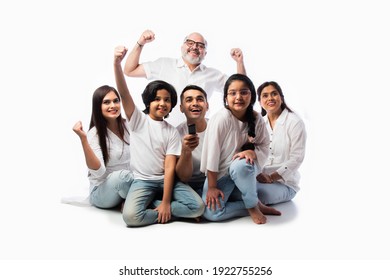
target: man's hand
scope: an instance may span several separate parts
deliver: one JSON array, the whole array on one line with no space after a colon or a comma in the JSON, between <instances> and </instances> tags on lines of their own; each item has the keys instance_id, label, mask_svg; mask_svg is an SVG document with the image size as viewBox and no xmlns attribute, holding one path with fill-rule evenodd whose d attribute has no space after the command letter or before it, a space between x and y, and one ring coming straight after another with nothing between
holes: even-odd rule
<instances>
[{"instance_id":1,"label":"man's hand","mask_svg":"<svg viewBox=\"0 0 390 280\"><path fill-rule=\"evenodd\" d=\"M140 37L138 41L139 44L142 45L146 45L144 44L149 43L153 41L154 41L155 37L154 31L153 33L151 30L145 30Z\"/></svg>"}]
</instances>

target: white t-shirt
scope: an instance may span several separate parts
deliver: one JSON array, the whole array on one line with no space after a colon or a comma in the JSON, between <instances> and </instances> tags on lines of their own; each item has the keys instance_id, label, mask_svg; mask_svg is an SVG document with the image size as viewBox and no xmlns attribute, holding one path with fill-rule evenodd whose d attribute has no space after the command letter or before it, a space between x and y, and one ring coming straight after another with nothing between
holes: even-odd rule
<instances>
[{"instance_id":1,"label":"white t-shirt","mask_svg":"<svg viewBox=\"0 0 390 280\"><path fill-rule=\"evenodd\" d=\"M197 134L199 138L199 145L192 151L192 155L193 173L191 179L188 181L191 183L200 183L205 181L205 175L204 173L200 171L200 167L202 151L203 147L205 132L207 129L205 131L201 132L197 132ZM186 121L185 121L177 127L178 130L181 137L181 139L186 135L188 134L188 126Z\"/></svg>"},{"instance_id":2,"label":"white t-shirt","mask_svg":"<svg viewBox=\"0 0 390 280\"><path fill-rule=\"evenodd\" d=\"M99 159L101 163L100 169L96 170L89 169L90 192L96 186L98 186L105 181L108 175L114 171L123 170L130 170L130 150L129 145L123 142L118 136L108 129L108 141L107 143L109 155L109 160L106 165L104 165L103 156L98 137L96 127L92 127L87 133L87 138L90 145L95 154ZM130 139L129 134L125 131L124 139L125 139L127 143L130 143Z\"/></svg>"},{"instance_id":3,"label":"white t-shirt","mask_svg":"<svg viewBox=\"0 0 390 280\"><path fill-rule=\"evenodd\" d=\"M276 171L279 175L283 176L284 184L292 188L296 191L299 191L299 185L300 176L298 169L302 163L305 155L306 135L305 125L301 118L296 114L284 109L282 113L277 119L273 131L271 127L267 116L264 116L265 123L271 139L270 150L269 156L265 164L263 171L268 174Z\"/></svg>"},{"instance_id":4,"label":"white t-shirt","mask_svg":"<svg viewBox=\"0 0 390 280\"><path fill-rule=\"evenodd\" d=\"M130 152L132 157L131 166L135 179L148 180L159 180L164 178L164 163L166 155L173 155L180 156L181 150L181 143L179 134L176 128L165 121L156 121L150 118L150 116L142 112L136 107L129 121L131 147L130 145Z\"/></svg>"},{"instance_id":5,"label":"white t-shirt","mask_svg":"<svg viewBox=\"0 0 390 280\"><path fill-rule=\"evenodd\" d=\"M177 92L178 98L178 103L169 115L169 116L166 120L173 125L177 126L185 120L185 116L179 111L180 95L185 86L191 84L199 86L204 89L208 96L208 100L212 102L212 96L215 92L219 93L217 97L220 97L220 102L217 102L210 107L208 114L216 112L223 107L223 100L222 96L224 85L228 77L217 69L207 67L203 64L201 64L191 72L187 65L185 63L182 58L174 59L176 58L164 58L163 57L151 62L146 62L142 64L143 66L148 80L163 80L173 85Z\"/></svg>"},{"instance_id":6,"label":"white t-shirt","mask_svg":"<svg viewBox=\"0 0 390 280\"><path fill-rule=\"evenodd\" d=\"M244 123L239 120L232 114L230 110L223 108L212 117L209 121L204 140L201 162L201 171L206 173L207 170L218 172L218 179L229 173L228 172L229 167L233 160L233 156L237 153L241 151L241 147L248 141L248 128L247 123ZM257 159L256 164L260 172L268 156L269 144L269 136L263 119L259 113L256 119L256 121L254 142Z\"/></svg>"}]
</instances>

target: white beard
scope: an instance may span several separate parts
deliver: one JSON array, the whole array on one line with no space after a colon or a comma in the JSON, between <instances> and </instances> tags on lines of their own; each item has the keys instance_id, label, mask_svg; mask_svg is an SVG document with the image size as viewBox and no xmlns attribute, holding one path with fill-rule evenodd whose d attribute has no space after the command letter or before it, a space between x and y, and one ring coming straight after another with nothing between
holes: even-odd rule
<instances>
[{"instance_id":1,"label":"white beard","mask_svg":"<svg viewBox=\"0 0 390 280\"><path fill-rule=\"evenodd\" d=\"M183 55L183 59L191 64L199 64L203 61L204 57L199 56L195 58L191 56L186 52L183 52L182 57Z\"/></svg>"}]
</instances>

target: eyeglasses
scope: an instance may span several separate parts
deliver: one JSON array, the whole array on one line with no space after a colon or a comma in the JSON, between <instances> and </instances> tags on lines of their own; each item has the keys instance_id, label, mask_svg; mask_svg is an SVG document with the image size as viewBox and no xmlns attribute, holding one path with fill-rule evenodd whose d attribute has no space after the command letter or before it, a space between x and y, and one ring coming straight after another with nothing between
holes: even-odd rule
<instances>
[{"instance_id":1,"label":"eyeglasses","mask_svg":"<svg viewBox=\"0 0 390 280\"><path fill-rule=\"evenodd\" d=\"M206 47L205 43L200 42L196 42L190 39L186 39L185 42L188 47L193 47L194 45L198 48L203 50L203 49L207 48Z\"/></svg>"},{"instance_id":2,"label":"eyeglasses","mask_svg":"<svg viewBox=\"0 0 390 280\"><path fill-rule=\"evenodd\" d=\"M248 89L241 89L243 90L235 91L236 90L228 91L227 94L231 97L236 97L238 92L241 96L246 96L250 94L252 92Z\"/></svg>"}]
</instances>

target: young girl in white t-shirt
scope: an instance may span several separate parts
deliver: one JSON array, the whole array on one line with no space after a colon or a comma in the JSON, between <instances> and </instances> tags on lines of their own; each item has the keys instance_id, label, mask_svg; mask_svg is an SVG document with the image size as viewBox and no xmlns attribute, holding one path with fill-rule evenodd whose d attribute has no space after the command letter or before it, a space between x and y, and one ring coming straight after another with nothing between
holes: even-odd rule
<instances>
[{"instance_id":1,"label":"young girl in white t-shirt","mask_svg":"<svg viewBox=\"0 0 390 280\"><path fill-rule=\"evenodd\" d=\"M131 166L134 176L134 181L129 191L123 210L123 219L128 226L143 226L157 223L165 223L171 220L171 216L189 218L196 218L202 215L204 208L203 201L191 187L175 179L175 168L177 159L181 152L181 142L177 129L164 120L169 114L177 102L177 95L173 86L163 81L158 80L149 83L142 94L142 98L146 107L143 113L136 107L128 89L121 66L122 61L127 51L126 47L120 46L115 49L115 55L114 68L117 87L120 94L128 122L130 133L131 148L130 152L132 157ZM162 201L155 201L161 195Z\"/></svg>"}]
</instances>

